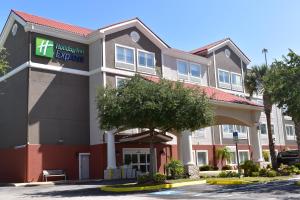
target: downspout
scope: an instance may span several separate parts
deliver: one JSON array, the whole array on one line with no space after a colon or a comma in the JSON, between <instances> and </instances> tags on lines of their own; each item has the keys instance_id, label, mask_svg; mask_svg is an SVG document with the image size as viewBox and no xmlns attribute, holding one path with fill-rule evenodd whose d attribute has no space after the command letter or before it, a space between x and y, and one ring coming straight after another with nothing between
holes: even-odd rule
<instances>
[{"instance_id":1,"label":"downspout","mask_svg":"<svg viewBox=\"0 0 300 200\"><path fill-rule=\"evenodd\" d=\"M28 54L29 64L27 74L27 114L26 118L27 124L27 130L26 137L27 135L26 141L27 143L26 154L25 175L26 178L25 182L29 182L29 168L30 170L29 163L29 129L29 94L30 90L29 86L30 82L29 83L30 72L31 54L32 46L31 41L32 43L31 36L31 32L28 32L28 43L29 41Z\"/></svg>"},{"instance_id":2,"label":"downspout","mask_svg":"<svg viewBox=\"0 0 300 200\"><path fill-rule=\"evenodd\" d=\"M215 87L218 88L217 79L217 73L216 64L215 51L213 51L213 55L214 67L215 77L214 75L215 79Z\"/></svg>"}]
</instances>

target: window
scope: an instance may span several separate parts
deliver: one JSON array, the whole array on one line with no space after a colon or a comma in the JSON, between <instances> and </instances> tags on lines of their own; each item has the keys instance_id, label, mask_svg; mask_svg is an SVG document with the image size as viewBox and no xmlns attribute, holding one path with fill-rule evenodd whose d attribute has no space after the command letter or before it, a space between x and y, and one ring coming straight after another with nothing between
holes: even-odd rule
<instances>
[{"instance_id":1,"label":"window","mask_svg":"<svg viewBox=\"0 0 300 200\"><path fill-rule=\"evenodd\" d=\"M285 126L286 130L287 139L295 139L295 130L293 125L287 125Z\"/></svg>"},{"instance_id":2,"label":"window","mask_svg":"<svg viewBox=\"0 0 300 200\"><path fill-rule=\"evenodd\" d=\"M266 135L267 133L267 128L266 124L260 124L260 130L262 135Z\"/></svg>"},{"instance_id":3,"label":"window","mask_svg":"<svg viewBox=\"0 0 300 200\"><path fill-rule=\"evenodd\" d=\"M130 80L128 78L116 76L116 88L118 88L123 85L125 81Z\"/></svg>"},{"instance_id":4,"label":"window","mask_svg":"<svg viewBox=\"0 0 300 200\"><path fill-rule=\"evenodd\" d=\"M236 125L236 130L238 133L238 137L241 139L246 139L247 137L247 130L246 126Z\"/></svg>"},{"instance_id":5,"label":"window","mask_svg":"<svg viewBox=\"0 0 300 200\"><path fill-rule=\"evenodd\" d=\"M233 152L230 152L230 157L228 161L228 164L235 165L233 164L237 164L236 156L236 152L235 151L231 151Z\"/></svg>"},{"instance_id":6,"label":"window","mask_svg":"<svg viewBox=\"0 0 300 200\"><path fill-rule=\"evenodd\" d=\"M147 52L139 50L138 51L138 62L139 66L145 67L154 68L155 62L155 57L154 53Z\"/></svg>"},{"instance_id":7,"label":"window","mask_svg":"<svg viewBox=\"0 0 300 200\"><path fill-rule=\"evenodd\" d=\"M134 63L134 49L132 48L130 48L122 46L116 45L116 62L119 62L133 65Z\"/></svg>"},{"instance_id":8,"label":"window","mask_svg":"<svg viewBox=\"0 0 300 200\"><path fill-rule=\"evenodd\" d=\"M222 70L219 69L218 73L219 71L219 82L221 83L230 84L230 81L229 72Z\"/></svg>"},{"instance_id":9,"label":"window","mask_svg":"<svg viewBox=\"0 0 300 200\"><path fill-rule=\"evenodd\" d=\"M238 86L242 86L241 80L241 76L237 74L233 73L231 74L232 84Z\"/></svg>"},{"instance_id":10,"label":"window","mask_svg":"<svg viewBox=\"0 0 300 200\"><path fill-rule=\"evenodd\" d=\"M235 125L222 125L223 131L223 137L226 138L232 138L233 136L233 132L236 131L238 132L238 135L239 139L246 139L247 137L247 128L245 126Z\"/></svg>"},{"instance_id":11,"label":"window","mask_svg":"<svg viewBox=\"0 0 300 200\"><path fill-rule=\"evenodd\" d=\"M192 64L191 62L190 67L190 72L191 76L200 78L201 76L201 66L196 64Z\"/></svg>"},{"instance_id":12,"label":"window","mask_svg":"<svg viewBox=\"0 0 300 200\"><path fill-rule=\"evenodd\" d=\"M208 163L208 152L206 151L196 151L197 164L198 166L207 165Z\"/></svg>"},{"instance_id":13,"label":"window","mask_svg":"<svg viewBox=\"0 0 300 200\"><path fill-rule=\"evenodd\" d=\"M242 164L247 160L249 160L249 155L248 151L239 151L239 160L240 164Z\"/></svg>"},{"instance_id":14,"label":"window","mask_svg":"<svg viewBox=\"0 0 300 200\"><path fill-rule=\"evenodd\" d=\"M188 63L183 61L177 61L177 69L179 74L184 75L188 75Z\"/></svg>"}]
</instances>

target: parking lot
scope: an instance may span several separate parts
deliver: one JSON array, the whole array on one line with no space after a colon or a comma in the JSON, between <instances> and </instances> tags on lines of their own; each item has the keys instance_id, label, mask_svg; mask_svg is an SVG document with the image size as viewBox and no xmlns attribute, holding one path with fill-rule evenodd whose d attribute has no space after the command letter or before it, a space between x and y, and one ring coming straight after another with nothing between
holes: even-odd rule
<instances>
[{"instance_id":1,"label":"parking lot","mask_svg":"<svg viewBox=\"0 0 300 200\"><path fill-rule=\"evenodd\" d=\"M100 191L97 187L102 184L101 182L92 184L72 185L41 186L23 187L0 187L0 200L13 200L17 199L28 200L39 199L43 200L54 199L77 199L109 200L132 199L142 200L151 199L229 199L233 200L238 199L262 199L266 200L283 199L300 199L300 187L295 185L293 181L281 181L279 182L273 182L265 184L261 184L241 185L233 186L201 185L190 186L173 189L154 192L141 193L119 194L107 193Z\"/></svg>"}]
</instances>

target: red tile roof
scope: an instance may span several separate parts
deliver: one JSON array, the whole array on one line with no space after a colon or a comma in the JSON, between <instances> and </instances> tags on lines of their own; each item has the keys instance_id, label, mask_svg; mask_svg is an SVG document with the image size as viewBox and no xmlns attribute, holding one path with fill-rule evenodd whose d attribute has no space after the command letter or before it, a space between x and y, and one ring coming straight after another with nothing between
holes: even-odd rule
<instances>
[{"instance_id":1,"label":"red tile roof","mask_svg":"<svg viewBox=\"0 0 300 200\"><path fill-rule=\"evenodd\" d=\"M46 26L60 30L67 31L78 35L85 36L86 36L92 32L93 30L77 26L59 22L54 20L48 19L41 17L25 13L20 11L12 10L15 14L21 18L26 22L29 22L35 24Z\"/></svg>"},{"instance_id":2,"label":"red tile roof","mask_svg":"<svg viewBox=\"0 0 300 200\"><path fill-rule=\"evenodd\" d=\"M204 92L207 96L209 98L213 100L220 101L224 102L231 103L243 104L248 105L261 107L261 106L245 98L240 97L223 91L213 87L205 86L201 86L189 83L184 83L184 86L188 88L195 88L200 90ZM158 77L152 76L144 76L145 79L155 82L159 82L160 79Z\"/></svg>"},{"instance_id":3,"label":"red tile roof","mask_svg":"<svg viewBox=\"0 0 300 200\"><path fill-rule=\"evenodd\" d=\"M204 52L213 47L218 45L227 40L231 40L229 38L225 38L225 39L220 40L204 46L191 51L190 52L190 53L195 54Z\"/></svg>"}]
</instances>

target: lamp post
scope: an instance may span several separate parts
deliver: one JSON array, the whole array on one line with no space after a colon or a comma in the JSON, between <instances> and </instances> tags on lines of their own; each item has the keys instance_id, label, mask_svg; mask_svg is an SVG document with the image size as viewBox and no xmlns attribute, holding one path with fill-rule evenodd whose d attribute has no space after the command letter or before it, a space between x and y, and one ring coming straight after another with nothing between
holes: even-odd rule
<instances>
[{"instance_id":1,"label":"lamp post","mask_svg":"<svg viewBox=\"0 0 300 200\"><path fill-rule=\"evenodd\" d=\"M235 142L236 148L237 162L238 171L239 177L241 176L241 172L239 159L238 144L238 133L239 132L235 131L233 133L233 138Z\"/></svg>"}]
</instances>

